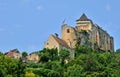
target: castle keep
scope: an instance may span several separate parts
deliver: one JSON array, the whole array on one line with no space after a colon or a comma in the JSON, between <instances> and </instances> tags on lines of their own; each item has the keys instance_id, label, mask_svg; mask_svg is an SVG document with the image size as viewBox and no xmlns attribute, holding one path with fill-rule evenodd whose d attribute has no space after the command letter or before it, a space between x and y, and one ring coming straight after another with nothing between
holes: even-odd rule
<instances>
[{"instance_id":1,"label":"castle keep","mask_svg":"<svg viewBox=\"0 0 120 77\"><path fill-rule=\"evenodd\" d=\"M89 20L85 14L84 14L77 20L76 21L76 26L74 27L72 27L66 24L63 24L61 30L62 28L62 39L60 39L57 35L56 33L56 35L52 35L48 38L47 42L46 42L44 47L47 48L58 48L59 51L62 48L70 49L74 49L76 44L83 45L87 45L85 46L91 47L96 50L106 51L110 51L113 52L114 50L114 41L113 37L112 37L104 30L96 24L94 24L90 18Z\"/></svg>"}]
</instances>

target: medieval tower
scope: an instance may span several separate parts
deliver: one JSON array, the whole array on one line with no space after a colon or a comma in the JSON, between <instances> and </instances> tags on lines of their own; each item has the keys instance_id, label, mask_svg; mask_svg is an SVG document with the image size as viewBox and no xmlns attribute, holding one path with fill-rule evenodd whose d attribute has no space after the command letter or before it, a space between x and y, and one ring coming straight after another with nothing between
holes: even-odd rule
<instances>
[{"instance_id":1,"label":"medieval tower","mask_svg":"<svg viewBox=\"0 0 120 77\"><path fill-rule=\"evenodd\" d=\"M72 27L66 24L63 24L61 28L62 32L62 36L61 40L58 36L54 35L51 35L45 44L45 46L43 47L48 48L55 48L55 47L59 49L64 48L70 49L74 49L76 44L83 45L90 47L91 47L96 50L106 51L110 51L113 52L114 50L114 41L113 37L112 37L104 30L96 24L94 24L90 18L89 20L85 14L84 14L77 20L76 21L76 26L74 27ZM55 40L56 44L54 42Z\"/></svg>"},{"instance_id":2,"label":"medieval tower","mask_svg":"<svg viewBox=\"0 0 120 77\"><path fill-rule=\"evenodd\" d=\"M84 14L77 20L76 21L76 26L74 27L69 26L66 24L65 23L62 27L62 40L66 41L66 42L69 46L71 48L75 48L75 46L76 44L85 45L92 47L94 49L99 49L105 51L114 51L114 42L113 37L110 36L106 31L101 28L96 24L93 24L92 20L88 19L86 15Z\"/></svg>"}]
</instances>

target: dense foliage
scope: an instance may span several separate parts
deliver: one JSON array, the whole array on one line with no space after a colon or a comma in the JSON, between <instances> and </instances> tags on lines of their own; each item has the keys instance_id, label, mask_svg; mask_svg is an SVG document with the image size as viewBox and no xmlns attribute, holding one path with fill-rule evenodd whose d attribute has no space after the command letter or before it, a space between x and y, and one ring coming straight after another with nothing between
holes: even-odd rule
<instances>
[{"instance_id":1,"label":"dense foliage","mask_svg":"<svg viewBox=\"0 0 120 77\"><path fill-rule=\"evenodd\" d=\"M75 51L75 58L72 60L70 60L70 54L68 50L62 49L59 53L57 49L44 49L40 51L36 52L39 54L40 58L39 62L38 63L30 62L25 63L27 67L26 69L25 67L25 73L24 71L24 67L23 69L24 63L20 62L20 60L16 60L6 57L5 58L1 52L0 57L0 77L25 77L23 76L28 77L119 77L120 75L120 49L119 49L115 52L102 52L96 51L91 48L84 46L76 46Z\"/></svg>"},{"instance_id":2,"label":"dense foliage","mask_svg":"<svg viewBox=\"0 0 120 77\"><path fill-rule=\"evenodd\" d=\"M24 77L25 67L25 66L22 62L21 60L16 60L5 56L1 54L0 55L0 77Z\"/></svg>"},{"instance_id":3,"label":"dense foliage","mask_svg":"<svg viewBox=\"0 0 120 77\"><path fill-rule=\"evenodd\" d=\"M41 58L38 64L38 67L40 68L36 68L30 67L26 69L26 75L29 72L34 74L34 76L41 77L116 77L120 76L120 51L115 52L117 53L111 52L102 52L96 51L91 48L84 46L76 46L75 51L75 58L74 60L70 60L69 56L70 52L64 49L62 49L58 54L57 49L44 49L41 51L39 51L39 56L40 54ZM67 59L68 63L66 61Z\"/></svg>"}]
</instances>

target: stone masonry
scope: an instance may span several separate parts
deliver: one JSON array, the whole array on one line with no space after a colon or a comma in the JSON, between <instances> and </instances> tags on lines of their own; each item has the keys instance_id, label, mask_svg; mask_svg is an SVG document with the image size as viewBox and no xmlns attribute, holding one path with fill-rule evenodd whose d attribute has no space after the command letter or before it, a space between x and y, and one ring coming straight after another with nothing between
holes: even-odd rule
<instances>
[{"instance_id":1,"label":"stone masonry","mask_svg":"<svg viewBox=\"0 0 120 77\"><path fill-rule=\"evenodd\" d=\"M114 40L112 36L111 36L104 30L96 24L93 24L92 20L88 19L86 15L84 14L77 20L76 21L76 26L74 27L68 26L67 24L63 24L62 27L62 40L66 41L66 42L72 50L73 49L74 49L76 44L85 45L86 45L93 48L93 49L97 49L98 51L98 49L102 51L109 51L113 52L114 50Z\"/></svg>"}]
</instances>

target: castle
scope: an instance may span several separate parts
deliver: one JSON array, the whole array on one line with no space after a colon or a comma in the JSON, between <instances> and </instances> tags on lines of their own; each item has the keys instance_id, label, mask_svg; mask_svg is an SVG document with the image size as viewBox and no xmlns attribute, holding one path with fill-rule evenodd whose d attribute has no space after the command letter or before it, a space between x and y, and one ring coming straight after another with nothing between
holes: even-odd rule
<instances>
[{"instance_id":1,"label":"castle","mask_svg":"<svg viewBox=\"0 0 120 77\"><path fill-rule=\"evenodd\" d=\"M57 34L53 35L50 35L50 36L44 46L45 48L49 48L49 49L53 48L57 48L58 50L58 51L63 48L65 48L69 50L73 50L74 49L76 44L83 45L85 45L92 48L96 50L107 51L113 52L114 50L114 40L112 36L111 36L104 30L96 24L94 24L90 18L89 20L85 14L84 14L77 20L76 21L76 26L74 27L72 27L66 24L63 24L61 30L62 28L62 38L60 39Z\"/></svg>"}]
</instances>

